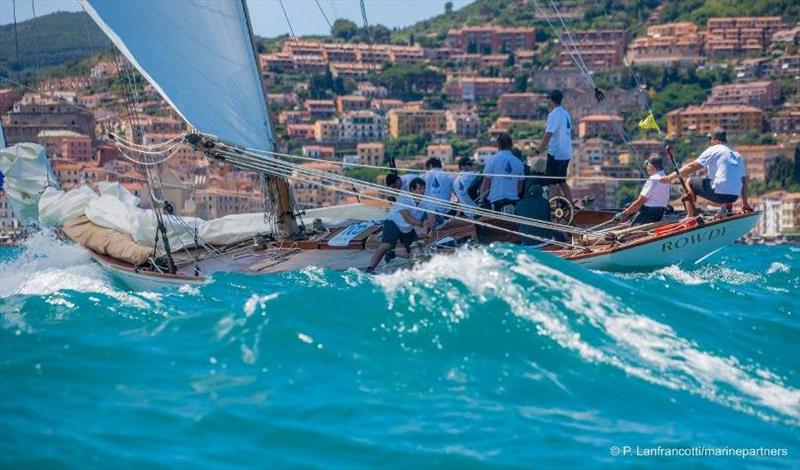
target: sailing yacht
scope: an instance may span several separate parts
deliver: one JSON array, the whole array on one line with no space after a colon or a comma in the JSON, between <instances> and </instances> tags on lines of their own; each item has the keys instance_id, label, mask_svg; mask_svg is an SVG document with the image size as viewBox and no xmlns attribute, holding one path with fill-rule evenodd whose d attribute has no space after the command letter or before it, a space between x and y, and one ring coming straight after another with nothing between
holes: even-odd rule
<instances>
[{"instance_id":1,"label":"sailing yacht","mask_svg":"<svg viewBox=\"0 0 800 470\"><path fill-rule=\"evenodd\" d=\"M275 139L256 54L247 6L243 0L212 1L80 0L81 5L117 48L187 124L191 131L177 141L147 146L132 137L110 136L121 152L145 165L154 210L139 209L137 199L118 184L104 183L97 189L79 188L64 194L48 180L29 189L42 195L37 201L41 224L59 228L64 237L87 248L95 261L137 290L204 282L212 273L224 271L265 274L296 270L311 266L339 270L367 267L373 246L378 245L386 212L383 204L354 204L299 211L295 208L288 178L293 175L349 194L355 185L386 195L399 195L400 191L297 165L275 152ZM412 250L410 261L399 258L380 268L377 273L403 268L464 245L500 242L518 243L526 237L546 245L544 250L594 269L641 270L701 259L750 232L759 213L740 214L725 218L668 219L661 223L633 228L592 229L610 222L615 211L576 210L568 201L554 207L558 222L543 221L471 207L477 218L452 217ZM177 216L165 196L158 177L158 167L178 145L192 145L216 161L262 174L268 209L262 214L239 214L209 221ZM531 225L565 233L566 240L544 239L519 231L520 225Z\"/></svg>"}]
</instances>

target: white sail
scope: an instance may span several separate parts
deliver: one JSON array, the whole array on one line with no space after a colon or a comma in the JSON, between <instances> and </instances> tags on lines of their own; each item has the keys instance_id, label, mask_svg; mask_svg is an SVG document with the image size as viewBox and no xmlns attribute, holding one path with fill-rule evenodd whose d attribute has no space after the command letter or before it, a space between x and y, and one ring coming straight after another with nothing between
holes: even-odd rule
<instances>
[{"instance_id":1,"label":"white sail","mask_svg":"<svg viewBox=\"0 0 800 470\"><path fill-rule=\"evenodd\" d=\"M228 143L268 151L272 150L272 134L257 61L254 52L250 28L243 0L80 0L81 5L117 47L169 103L191 127L203 133L213 135Z\"/></svg>"},{"instance_id":2,"label":"white sail","mask_svg":"<svg viewBox=\"0 0 800 470\"><path fill-rule=\"evenodd\" d=\"M0 121L0 149L7 147L6 141L5 139L3 127L2 125L2 121Z\"/></svg>"}]
</instances>

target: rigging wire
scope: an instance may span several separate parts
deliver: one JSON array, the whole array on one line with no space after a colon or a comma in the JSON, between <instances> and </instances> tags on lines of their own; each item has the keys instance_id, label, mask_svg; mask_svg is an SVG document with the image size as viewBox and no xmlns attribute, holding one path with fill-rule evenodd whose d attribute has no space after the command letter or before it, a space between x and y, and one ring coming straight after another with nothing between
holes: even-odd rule
<instances>
[{"instance_id":1,"label":"rigging wire","mask_svg":"<svg viewBox=\"0 0 800 470\"><path fill-rule=\"evenodd\" d=\"M365 187L372 189L380 193L392 195L408 195L408 192L387 187L324 171L311 169L273 158L260 158L255 155L232 151L222 151L221 153L229 157L228 159L239 164L242 158L255 165L263 165L267 170L278 168L282 170L288 175L292 175L293 170L299 174L311 175L338 182ZM478 207L464 205L460 203L445 202L439 199L424 195L419 197L422 201L439 206L446 204L461 209L468 210L474 213L512 222L537 226L548 226L546 227L583 235L593 235L591 230L527 218L498 212Z\"/></svg>"},{"instance_id":2,"label":"rigging wire","mask_svg":"<svg viewBox=\"0 0 800 470\"><path fill-rule=\"evenodd\" d=\"M12 9L14 37L16 54L16 61L15 66L17 73L17 80L21 82L21 67L19 49L19 43L17 27L16 6L16 0L12 0Z\"/></svg>"},{"instance_id":3,"label":"rigging wire","mask_svg":"<svg viewBox=\"0 0 800 470\"><path fill-rule=\"evenodd\" d=\"M482 226L538 241L573 249L587 250L587 248L577 245L544 238L495 225L484 221L457 216L445 216L448 218ZM271 170L269 165L273 165L280 160L275 160L272 162L244 162L240 161L236 164L259 171L274 172L288 178L293 173L285 169L281 171L280 166L273 166ZM318 182L319 186L346 194L363 197L369 199L384 201L379 197L363 193L359 193L324 183ZM428 214L441 215L438 211L426 207L412 206L395 202L401 206L420 211ZM477 212L475 207L470 206L470 210ZM237 154L231 154L231 156L237 156ZM418 199L426 198L423 196Z\"/></svg>"}]
</instances>

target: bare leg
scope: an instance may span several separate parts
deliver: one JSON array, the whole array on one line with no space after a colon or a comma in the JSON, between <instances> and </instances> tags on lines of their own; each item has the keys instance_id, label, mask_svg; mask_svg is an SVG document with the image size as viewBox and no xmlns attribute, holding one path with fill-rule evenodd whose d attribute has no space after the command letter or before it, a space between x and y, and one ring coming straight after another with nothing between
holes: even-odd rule
<instances>
[{"instance_id":1,"label":"bare leg","mask_svg":"<svg viewBox=\"0 0 800 470\"><path fill-rule=\"evenodd\" d=\"M559 186L562 193L567 199L570 203L572 203L572 199L571 192L569 185L567 184L565 180L559 183Z\"/></svg>"},{"instance_id":2,"label":"bare leg","mask_svg":"<svg viewBox=\"0 0 800 470\"><path fill-rule=\"evenodd\" d=\"M688 203L686 204L687 214L687 218L695 217L697 214L695 206L697 202L697 198L693 192L691 185L687 182L686 186L687 194L689 201L694 201L694 204Z\"/></svg>"},{"instance_id":3,"label":"bare leg","mask_svg":"<svg viewBox=\"0 0 800 470\"><path fill-rule=\"evenodd\" d=\"M374 268L379 264L383 256L391 249L391 245L388 243L381 243L375 250L370 260L369 267Z\"/></svg>"}]
</instances>

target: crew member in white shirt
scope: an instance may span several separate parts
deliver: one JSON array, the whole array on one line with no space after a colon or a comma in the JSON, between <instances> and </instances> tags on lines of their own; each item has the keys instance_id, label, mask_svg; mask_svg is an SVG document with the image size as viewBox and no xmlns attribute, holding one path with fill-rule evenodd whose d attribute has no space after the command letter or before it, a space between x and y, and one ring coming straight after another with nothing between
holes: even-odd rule
<instances>
[{"instance_id":1,"label":"crew member in white shirt","mask_svg":"<svg viewBox=\"0 0 800 470\"><path fill-rule=\"evenodd\" d=\"M572 144L572 122L569 114L562 105L563 93L559 90L553 90L549 96L549 105L551 110L547 117L545 133L538 151L547 153L545 176L552 177L548 182L551 187L551 194L555 194L553 186L557 186L568 200L572 201L571 192L566 180L567 171L573 153Z\"/></svg>"},{"instance_id":2,"label":"crew member in white shirt","mask_svg":"<svg viewBox=\"0 0 800 470\"><path fill-rule=\"evenodd\" d=\"M703 168L707 170L708 177L693 177L688 180L688 184L690 195L703 198L712 202L723 205L723 213L729 212L732 204L741 196L742 202L742 207L745 212L752 212L753 210L748 201L746 167L742 156L727 145L727 136L725 130L718 127L707 135L711 144L696 160L685 165L679 170L681 176L686 177ZM674 172L660 179L663 183L670 183L679 176ZM690 205L688 216L696 216Z\"/></svg>"},{"instance_id":3,"label":"crew member in white shirt","mask_svg":"<svg viewBox=\"0 0 800 470\"><path fill-rule=\"evenodd\" d=\"M425 219L425 212L419 209L422 207L420 196L425 194L425 181L421 178L416 178L409 183L411 195L400 194L385 219L381 243L373 253L369 266L366 270L369 273L373 272L383 256L387 254L387 262L394 257L393 249L396 247L398 240L402 242L408 256L411 244L418 238L415 228L422 228L426 226Z\"/></svg>"},{"instance_id":4,"label":"crew member in white shirt","mask_svg":"<svg viewBox=\"0 0 800 470\"><path fill-rule=\"evenodd\" d=\"M443 201L442 203L431 202L427 202L425 207L437 213L430 215L435 217L435 224L438 225L444 221L444 215L448 215L452 209L450 202L453 191L453 176L443 170L441 160L432 156L426 162L425 167L427 171L424 177L426 185L425 196Z\"/></svg>"},{"instance_id":5,"label":"crew member in white shirt","mask_svg":"<svg viewBox=\"0 0 800 470\"><path fill-rule=\"evenodd\" d=\"M468 155L459 159L458 164L459 173L454 182L453 186L453 190L459 203L463 206L478 207L470 192L470 189L478 176L474 168L473 162ZM467 209L462 209L463 215L470 218L474 218L475 214Z\"/></svg>"},{"instance_id":6,"label":"crew member in white shirt","mask_svg":"<svg viewBox=\"0 0 800 470\"><path fill-rule=\"evenodd\" d=\"M512 153L513 141L510 135L506 133L500 133L496 141L499 151L487 159L483 172L484 176L481 188L481 196L487 198L493 210L502 211L506 206L515 205L523 188L524 182L524 164Z\"/></svg>"},{"instance_id":7,"label":"crew member in white shirt","mask_svg":"<svg viewBox=\"0 0 800 470\"><path fill-rule=\"evenodd\" d=\"M665 174L663 170L663 161L659 155L653 154L647 158L646 170L650 176L643 186L638 198L623 211L615 215L614 219L621 222L636 213L630 225L637 225L661 221L665 211L669 203L670 191L670 185L661 181Z\"/></svg>"}]
</instances>

